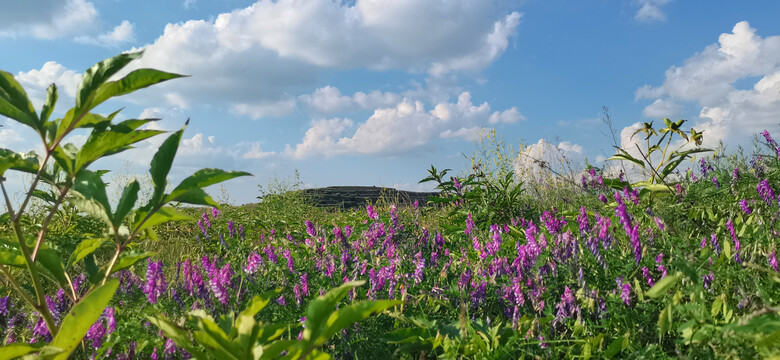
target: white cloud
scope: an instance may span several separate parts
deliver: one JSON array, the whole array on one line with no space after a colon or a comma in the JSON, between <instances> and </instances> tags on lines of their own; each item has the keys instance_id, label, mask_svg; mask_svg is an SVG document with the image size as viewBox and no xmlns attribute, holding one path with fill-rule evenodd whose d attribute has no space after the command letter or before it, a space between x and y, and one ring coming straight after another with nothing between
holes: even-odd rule
<instances>
[{"instance_id":1,"label":"white cloud","mask_svg":"<svg viewBox=\"0 0 780 360\"><path fill-rule=\"evenodd\" d=\"M289 147L285 152L293 157L300 158L316 155L330 156L344 154L396 154L406 152L428 146L434 138L470 137L473 129L488 124L492 116L501 117L503 113L492 113L488 104L473 105L469 92L462 92L455 103L441 102L428 112L422 102L405 99L392 108L376 109L371 117L364 123L360 124L352 136L343 136L345 131L354 124L348 119L335 119L315 121L305 135L303 140L293 148ZM505 117L518 118L519 114Z\"/></svg>"},{"instance_id":2,"label":"white cloud","mask_svg":"<svg viewBox=\"0 0 780 360\"><path fill-rule=\"evenodd\" d=\"M72 36L85 33L96 27L98 19L98 13L93 3L83 0L28 0L26 1L7 1L3 3L3 10L0 14L0 37L11 37L30 36L42 39L52 39Z\"/></svg>"},{"instance_id":3,"label":"white cloud","mask_svg":"<svg viewBox=\"0 0 780 360\"><path fill-rule=\"evenodd\" d=\"M189 106L188 102L179 94L174 92L170 92L165 95L166 100L172 105L182 109L187 109Z\"/></svg>"},{"instance_id":4,"label":"white cloud","mask_svg":"<svg viewBox=\"0 0 780 360\"><path fill-rule=\"evenodd\" d=\"M292 96L278 101L263 103L245 103L233 104L231 107L231 112L242 115L247 115L254 119L259 119L265 117L282 117L290 114L296 109L296 100Z\"/></svg>"},{"instance_id":5,"label":"white cloud","mask_svg":"<svg viewBox=\"0 0 780 360\"><path fill-rule=\"evenodd\" d=\"M306 105L313 110L321 114L332 114L352 110L356 108L368 109L372 109L393 107L399 103L402 99L401 95L395 93L376 90L366 93L358 91L351 96L343 95L338 88L329 86L316 89L312 94L306 94L299 96L300 102Z\"/></svg>"},{"instance_id":6,"label":"white cloud","mask_svg":"<svg viewBox=\"0 0 780 360\"><path fill-rule=\"evenodd\" d=\"M339 70L361 68L376 70L395 69L419 72L430 70L441 76L452 71L478 71L490 65L506 48L508 38L516 29L521 14L503 10L497 3L480 0L467 0L456 2L441 0L409 0L383 1L363 0L355 2L324 0L299 1L281 0L277 1L259 1L248 7L219 15L212 21L194 20L166 26L163 35L147 46L145 56L136 66L151 67L195 76L157 86L160 91L177 91L190 102L209 103L225 102L249 105L260 105L276 101L302 87L314 85L322 69L327 68ZM352 99L359 107L372 108L378 100L385 106L392 106L400 100L394 95L369 93ZM151 98L158 98L153 89L144 93Z\"/></svg>"},{"instance_id":7,"label":"white cloud","mask_svg":"<svg viewBox=\"0 0 780 360\"><path fill-rule=\"evenodd\" d=\"M656 99L654 102L643 109L643 116L653 118L676 118L682 109L682 106L678 104L672 99L664 98L666 99Z\"/></svg>"},{"instance_id":8,"label":"white cloud","mask_svg":"<svg viewBox=\"0 0 780 360\"><path fill-rule=\"evenodd\" d=\"M80 36L73 39L77 42L109 47L115 47L135 41L135 37L133 25L129 21L125 20L119 25L112 30L106 33L95 36Z\"/></svg>"},{"instance_id":9,"label":"white cloud","mask_svg":"<svg viewBox=\"0 0 780 360\"><path fill-rule=\"evenodd\" d=\"M660 22L666 20L666 16L661 8L672 0L637 0L640 7L635 16L635 20L636 19L643 22Z\"/></svg>"},{"instance_id":10,"label":"white cloud","mask_svg":"<svg viewBox=\"0 0 780 360\"><path fill-rule=\"evenodd\" d=\"M452 71L463 70L473 70L485 68L501 55L506 49L508 45L508 38L515 33L516 29L520 22L521 14L513 12L504 19L495 23L493 31L486 35L485 40L481 45L479 50L457 57L434 63L428 72L434 76L440 76Z\"/></svg>"},{"instance_id":11,"label":"white cloud","mask_svg":"<svg viewBox=\"0 0 780 360\"><path fill-rule=\"evenodd\" d=\"M550 175L571 177L575 173L581 169L576 168L583 163L584 158L583 153L583 149L580 145L565 141L558 144L551 143L543 138L536 143L527 146L520 150L514 162L514 166L515 176L528 183L535 183L541 177L551 176Z\"/></svg>"},{"instance_id":12,"label":"white cloud","mask_svg":"<svg viewBox=\"0 0 780 360\"><path fill-rule=\"evenodd\" d=\"M383 92L375 90L368 93L356 92L351 99L360 107L366 109L384 108L393 106L402 100L401 96L397 94L389 92Z\"/></svg>"},{"instance_id":13,"label":"white cloud","mask_svg":"<svg viewBox=\"0 0 780 360\"><path fill-rule=\"evenodd\" d=\"M337 113L348 109L353 106L352 99L348 96L343 96L337 88L330 86L325 86L314 91L314 93L300 96L300 101L321 113Z\"/></svg>"},{"instance_id":14,"label":"white cloud","mask_svg":"<svg viewBox=\"0 0 780 360\"><path fill-rule=\"evenodd\" d=\"M707 46L700 52L687 59L682 66L673 66L668 69L663 83L659 88L646 85L637 90L636 95L638 99L649 98L655 101L645 109L645 115L657 115L665 107L669 110L678 110L683 102L693 103L701 109L699 115L701 119L693 126L699 130L706 130L704 137L705 145L713 146L720 140L728 140L733 144L744 142L757 132L777 125L777 115L780 111L780 36L760 37L747 22L743 21L736 24L730 33L721 34L718 43ZM759 78L752 88L743 90L737 89L734 84L738 81L755 77Z\"/></svg>"},{"instance_id":15,"label":"white cloud","mask_svg":"<svg viewBox=\"0 0 780 360\"><path fill-rule=\"evenodd\" d=\"M245 159L261 159L269 157L275 155L276 153L272 151L268 152L262 151L259 143L253 143L250 150L244 153L242 157Z\"/></svg>"},{"instance_id":16,"label":"white cloud","mask_svg":"<svg viewBox=\"0 0 780 360\"><path fill-rule=\"evenodd\" d=\"M36 108L40 108L45 100L46 96L46 89L53 83L57 84L59 99L58 104L64 103L64 97L74 98L79 84L81 81L82 74L70 70L58 63L53 61L49 61L44 64L39 71L35 69L25 72L18 72L15 77L25 89L33 104Z\"/></svg>"},{"instance_id":17,"label":"white cloud","mask_svg":"<svg viewBox=\"0 0 780 360\"><path fill-rule=\"evenodd\" d=\"M452 130L447 130L443 131L440 135L441 138L461 138L466 140L473 141L480 138L480 134L481 135L484 128L480 127L471 127L467 128L462 128L454 131Z\"/></svg>"},{"instance_id":18,"label":"white cloud","mask_svg":"<svg viewBox=\"0 0 780 360\"><path fill-rule=\"evenodd\" d=\"M525 120L525 117L519 113L519 111L515 106L509 109L502 112L495 112L490 116L489 121L490 124L505 123L514 123L520 121Z\"/></svg>"}]
</instances>

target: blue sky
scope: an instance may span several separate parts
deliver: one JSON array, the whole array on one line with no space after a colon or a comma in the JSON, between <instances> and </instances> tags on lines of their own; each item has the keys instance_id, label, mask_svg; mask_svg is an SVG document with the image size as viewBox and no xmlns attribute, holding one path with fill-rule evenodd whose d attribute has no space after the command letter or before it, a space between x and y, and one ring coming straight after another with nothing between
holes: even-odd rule
<instances>
[{"instance_id":1,"label":"blue sky","mask_svg":"<svg viewBox=\"0 0 780 360\"><path fill-rule=\"evenodd\" d=\"M145 56L134 65L193 75L104 104L99 110L109 112L122 107L125 118L160 117L158 128L172 131L191 118L171 180L205 166L246 170L256 175L225 184L235 203L252 202L258 194L256 184L266 184L270 177L290 177L297 168L304 183L311 186L346 185L377 185L424 190L417 182L431 164L461 170L469 165L463 156L474 152L473 138L480 129L494 129L516 148L522 141L530 154L562 152L573 159L603 165L603 158L612 154L610 141L603 133L601 106L608 106L623 145L638 121L687 118L694 127L705 130L705 140L710 146L722 141L730 147L749 144L752 136L765 128L777 132L780 116L780 1L721 2L676 0L511 1L507 0L279 1L199 0L134 1L116 0L37 0L20 2L0 0L0 68L15 75L39 105L47 85L55 81L61 89L59 114L69 109L81 73L94 63L123 51L145 48ZM122 172L144 172L160 139L97 165ZM33 149L34 135L15 124L0 119L0 146L20 151ZM84 134L75 134L71 142L84 141Z\"/></svg>"}]
</instances>

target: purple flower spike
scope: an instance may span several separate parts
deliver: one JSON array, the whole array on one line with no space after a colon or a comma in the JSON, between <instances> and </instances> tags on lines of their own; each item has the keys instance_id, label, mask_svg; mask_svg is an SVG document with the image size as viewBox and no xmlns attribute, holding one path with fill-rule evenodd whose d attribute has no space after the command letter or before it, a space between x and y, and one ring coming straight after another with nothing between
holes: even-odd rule
<instances>
[{"instance_id":1,"label":"purple flower spike","mask_svg":"<svg viewBox=\"0 0 780 360\"><path fill-rule=\"evenodd\" d=\"M742 199L739 203L740 207L742 210L746 215L750 215L752 213L752 209L748 206L748 203L746 199Z\"/></svg>"},{"instance_id":2,"label":"purple flower spike","mask_svg":"<svg viewBox=\"0 0 780 360\"><path fill-rule=\"evenodd\" d=\"M773 251L768 257L768 262L770 267L777 272L780 272L780 268L778 265L778 260L776 256L776 251Z\"/></svg>"},{"instance_id":3,"label":"purple flower spike","mask_svg":"<svg viewBox=\"0 0 780 360\"><path fill-rule=\"evenodd\" d=\"M631 286L628 282L624 282L622 285L621 294L620 296L625 305L630 306L631 304L630 294L631 290Z\"/></svg>"},{"instance_id":4,"label":"purple flower spike","mask_svg":"<svg viewBox=\"0 0 780 360\"><path fill-rule=\"evenodd\" d=\"M168 285L165 279L162 269L163 265L162 261L154 262L147 260L148 263L146 277L146 281L144 287L144 292L147 296L148 300L153 304L157 303L158 299L165 291Z\"/></svg>"}]
</instances>

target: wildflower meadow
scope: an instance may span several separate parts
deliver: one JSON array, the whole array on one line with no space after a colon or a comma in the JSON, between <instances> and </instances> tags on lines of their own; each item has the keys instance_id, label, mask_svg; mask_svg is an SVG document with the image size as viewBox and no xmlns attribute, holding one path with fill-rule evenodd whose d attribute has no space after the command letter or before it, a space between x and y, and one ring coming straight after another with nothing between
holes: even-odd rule
<instances>
[{"instance_id":1,"label":"wildflower meadow","mask_svg":"<svg viewBox=\"0 0 780 360\"><path fill-rule=\"evenodd\" d=\"M168 135L151 161L148 184L132 179L116 201L108 200L103 171L90 169L95 160L118 153L163 132L141 128L151 119L116 120L117 113L99 115L92 110L107 99L180 77L152 69L134 70L118 80L109 80L142 53L125 53L97 64L85 73L73 108L61 119L49 119L57 100L57 87L51 86L42 109L36 110L13 75L0 71L0 114L24 124L41 136L43 153L22 153L0 148L0 183L20 172L31 178L22 204L13 204L3 186L6 210L0 217L0 360L24 357L52 359L336 359L699 358L780 358L780 271L777 258L780 218L780 148L769 130L757 135L755 150L729 153L700 147L705 133L685 128L685 121L663 120L663 129L648 122L633 135L647 144L638 152L621 148L603 165L533 181L493 157L476 159L472 168L460 173L447 169L421 169L421 182L435 186L440 195L424 203L405 204L390 198L355 209L319 209L292 188L251 207L220 204L202 189L250 173L212 169L200 169L177 184L168 184L167 177L185 128ZM79 148L66 141L74 129L89 130L88 140Z\"/></svg>"}]
</instances>

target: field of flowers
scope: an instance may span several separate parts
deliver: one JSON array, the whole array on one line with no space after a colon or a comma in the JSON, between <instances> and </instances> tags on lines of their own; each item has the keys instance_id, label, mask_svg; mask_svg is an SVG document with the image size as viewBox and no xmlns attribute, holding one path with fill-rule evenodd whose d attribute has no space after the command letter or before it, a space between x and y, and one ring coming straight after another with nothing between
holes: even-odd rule
<instances>
[{"instance_id":1,"label":"field of flowers","mask_svg":"<svg viewBox=\"0 0 780 360\"><path fill-rule=\"evenodd\" d=\"M151 198L139 202L139 182L129 182L116 206L108 203L100 173L85 170L94 158L115 153L157 132L137 129L143 120L130 120L117 124L89 112L108 91L105 81L135 54L124 54L93 69L95 94L78 101L73 115L49 123L45 108L28 123L42 135L47 151L42 161L0 148L0 177L7 170L27 171L54 190L35 192L38 208L12 207L0 217L0 360L32 355L40 358L173 359L191 358L222 359L531 358L771 358L780 356L780 271L776 253L780 215L780 147L765 130L752 154L717 155L696 147L702 133L680 131L681 122L669 123L658 133L648 123L642 131L648 140L663 133L656 147L662 157L638 159L622 149L609 163L628 162L651 170L637 183L592 166L572 180L537 184L534 192L513 172L482 172L479 166L457 177L432 167L423 182L435 182L442 195L426 204L398 207L390 199L358 209L340 211L313 207L293 191L249 207L218 206L201 188L245 174L205 168L171 188L165 179L183 131L171 135L151 162ZM0 101L0 114L28 120L18 88L4 74L0 99L20 110L14 113ZM82 120L92 127L94 139L79 152L58 144ZM146 73L119 85L118 95L175 77L166 73ZM688 141L689 149L666 153L674 133ZM94 145L112 138L114 149ZM122 137L144 131L143 136ZM51 156L55 164L44 167Z\"/></svg>"}]
</instances>

